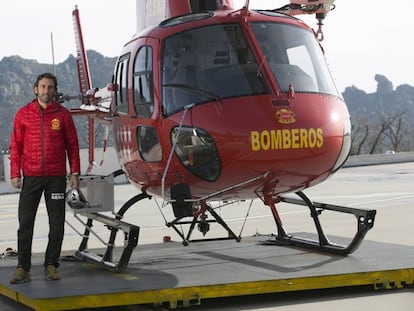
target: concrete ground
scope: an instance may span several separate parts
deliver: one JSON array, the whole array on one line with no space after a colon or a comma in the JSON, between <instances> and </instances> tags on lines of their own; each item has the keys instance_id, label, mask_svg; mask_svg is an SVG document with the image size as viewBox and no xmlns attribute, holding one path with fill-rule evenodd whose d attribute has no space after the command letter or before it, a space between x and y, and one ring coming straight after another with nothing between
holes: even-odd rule
<instances>
[{"instance_id":1,"label":"concrete ground","mask_svg":"<svg viewBox=\"0 0 414 311\"><path fill-rule=\"evenodd\" d=\"M367 235L366 240L372 242L389 243L414 248L412 217L414 205L414 162L405 163L346 168L341 170L329 180L305 192L315 201L377 210L375 226ZM405 289L384 291L358 290L326 290L311 294L307 293L279 295L257 299L242 298L235 301L228 300L219 302L220 306L213 307L217 310L319 310L323 309L348 310L369 310L410 309L414 304L414 294L413 287ZM141 229L139 245L161 243L167 236L176 242L180 239L171 228L166 228L164 217L171 220L172 214L167 208L160 210L152 200L143 202L129 210L124 220L139 225ZM237 233L241 232L245 236L275 232L275 225L269 210L258 201L254 201L250 209L248 203L242 203L223 208L219 211ZM17 209L18 194L0 195L0 253L9 248L16 249ZM282 204L278 208L288 232L310 232L313 228L307 208L299 206L286 206ZM43 253L47 242L47 215L42 201L37 217L33 249L37 253ZM65 253L69 254L79 246L80 238L77 232L82 232L83 228L73 216L72 211L68 210L67 217L68 224L63 247ZM341 217L327 218L325 225L329 234L340 236L350 236L355 230L354 220ZM130 185L118 185L115 189L116 206L120 206L137 191ZM20 304L20 309L15 309L12 302L1 296L0 301L1 310L26 310ZM0 260L1 265L6 264L12 266L15 258L7 257ZM95 231L104 237L108 230L96 224ZM97 239L91 238L90 247L102 247L102 243ZM208 310L210 302L203 303L199 306L190 310ZM222 230L212 229L208 236L222 235ZM246 222L244 217L248 214L249 216ZM11 268L10 275L14 272Z\"/></svg>"}]
</instances>

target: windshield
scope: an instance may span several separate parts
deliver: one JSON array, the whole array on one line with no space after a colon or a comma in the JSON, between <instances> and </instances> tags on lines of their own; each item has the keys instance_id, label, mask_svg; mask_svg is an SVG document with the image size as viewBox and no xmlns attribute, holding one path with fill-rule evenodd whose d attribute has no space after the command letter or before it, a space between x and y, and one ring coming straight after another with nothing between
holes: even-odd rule
<instances>
[{"instance_id":1,"label":"windshield","mask_svg":"<svg viewBox=\"0 0 414 311\"><path fill-rule=\"evenodd\" d=\"M321 49L313 33L304 29L291 25L278 23L260 22L254 22L251 26L261 49L278 84L281 92L287 92L291 83L295 92L314 92L330 94L338 96L338 93L331 76Z\"/></svg>"},{"instance_id":2,"label":"windshield","mask_svg":"<svg viewBox=\"0 0 414 311\"><path fill-rule=\"evenodd\" d=\"M259 68L238 24L223 24L194 29L179 33L166 39L163 44L162 65L163 70L162 77L163 110L166 116L182 109L187 105L213 101L222 98L270 93L262 77L259 73Z\"/></svg>"},{"instance_id":3,"label":"windshield","mask_svg":"<svg viewBox=\"0 0 414 311\"><path fill-rule=\"evenodd\" d=\"M162 46L162 89L163 111L164 115L169 115L181 110L186 106L208 102L226 98L264 94L270 94L269 89L261 73L264 60L258 63L253 55L252 51L243 34L239 24L221 24L197 28L178 33L165 39ZM251 26L258 43L282 92L288 92L290 84L296 92L313 92L329 94L339 96L332 79L323 54L317 40L312 32L293 25L265 22L253 22Z\"/></svg>"}]
</instances>

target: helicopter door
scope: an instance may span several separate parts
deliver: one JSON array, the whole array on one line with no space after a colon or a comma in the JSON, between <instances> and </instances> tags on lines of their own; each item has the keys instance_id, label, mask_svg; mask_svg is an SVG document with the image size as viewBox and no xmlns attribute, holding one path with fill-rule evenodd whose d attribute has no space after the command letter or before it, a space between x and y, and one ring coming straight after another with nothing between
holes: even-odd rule
<instances>
[{"instance_id":1,"label":"helicopter door","mask_svg":"<svg viewBox=\"0 0 414 311\"><path fill-rule=\"evenodd\" d=\"M153 66L153 50L152 46L147 44L140 47L135 55L127 54L119 58L117 65L115 78L119 89L116 93L116 108L118 116L115 122L119 127L118 131L124 134L120 134L121 146L124 163L131 162L130 171L134 166L133 162L137 159L134 155L133 150L138 150L141 159L145 162L154 162L161 161L162 157L159 136L152 117L154 111ZM128 76L133 78L128 80ZM128 89L133 91L128 93ZM127 84L130 80L130 85Z\"/></svg>"},{"instance_id":2,"label":"helicopter door","mask_svg":"<svg viewBox=\"0 0 414 311\"><path fill-rule=\"evenodd\" d=\"M138 51L134 60L133 83L133 94L134 110L138 117L143 118L151 118L154 111L154 100L153 77L153 48L149 45L144 45ZM138 149L140 155L143 160L147 162L156 162L162 160L162 156L158 132L154 126L146 125L141 124L136 129L136 133Z\"/></svg>"}]
</instances>

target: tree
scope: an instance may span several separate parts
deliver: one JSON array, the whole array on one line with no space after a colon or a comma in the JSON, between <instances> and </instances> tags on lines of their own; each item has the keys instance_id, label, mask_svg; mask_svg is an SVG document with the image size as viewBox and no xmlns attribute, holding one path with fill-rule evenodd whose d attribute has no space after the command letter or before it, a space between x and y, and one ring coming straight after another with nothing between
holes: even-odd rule
<instances>
[{"instance_id":1,"label":"tree","mask_svg":"<svg viewBox=\"0 0 414 311\"><path fill-rule=\"evenodd\" d=\"M352 131L352 140L351 155L357 155L367 153L369 154L382 153L387 150L402 151L401 149L404 142L410 129L409 127L409 123L404 120L404 116L406 115L406 111L402 111L391 115L387 115L383 114L376 122L374 117L374 119L369 120L365 118L358 120L353 124Z\"/></svg>"},{"instance_id":2,"label":"tree","mask_svg":"<svg viewBox=\"0 0 414 311\"><path fill-rule=\"evenodd\" d=\"M351 155L358 155L362 154L364 144L368 138L369 132L369 124L368 120L364 119L366 120L357 120L357 122L352 124L352 140L351 151Z\"/></svg>"}]
</instances>

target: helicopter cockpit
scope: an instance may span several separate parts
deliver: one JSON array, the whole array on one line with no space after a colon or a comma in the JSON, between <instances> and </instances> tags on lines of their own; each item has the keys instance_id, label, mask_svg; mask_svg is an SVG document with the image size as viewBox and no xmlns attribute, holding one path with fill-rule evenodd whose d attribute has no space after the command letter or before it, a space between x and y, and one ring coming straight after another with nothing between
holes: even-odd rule
<instances>
[{"instance_id":1,"label":"helicopter cockpit","mask_svg":"<svg viewBox=\"0 0 414 311\"><path fill-rule=\"evenodd\" d=\"M165 39L163 43L162 62L162 81L163 109L164 115L170 115L181 110L188 105L204 103L226 98L267 94L271 93L270 88L262 74L263 66L266 61L278 85L280 92L288 92L290 84L296 93L304 92L309 93L321 93L339 96L328 69L322 52L313 32L289 24L265 21L251 21L250 26L258 47L261 51L255 54L253 49L252 43L247 40L240 23L215 24L192 29L177 33Z\"/></svg>"},{"instance_id":2,"label":"helicopter cockpit","mask_svg":"<svg viewBox=\"0 0 414 311\"><path fill-rule=\"evenodd\" d=\"M269 92L263 78L257 75L259 68L245 39L238 24L220 24L194 29L179 33L166 39L164 43L163 56L163 103L164 113L168 115L187 105L194 103L210 102L216 98L226 98L261 94L265 94Z\"/></svg>"}]
</instances>

